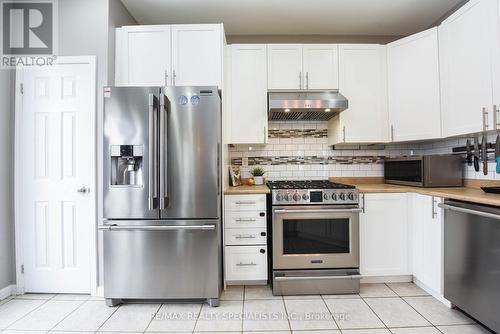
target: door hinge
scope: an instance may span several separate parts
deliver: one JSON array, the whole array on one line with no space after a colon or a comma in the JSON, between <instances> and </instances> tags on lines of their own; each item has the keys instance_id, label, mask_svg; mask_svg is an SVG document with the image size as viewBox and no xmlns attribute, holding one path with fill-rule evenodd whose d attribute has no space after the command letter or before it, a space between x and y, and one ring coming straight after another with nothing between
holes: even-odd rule
<instances>
[{"instance_id":1,"label":"door hinge","mask_svg":"<svg viewBox=\"0 0 500 334\"><path fill-rule=\"evenodd\" d=\"M24 93L24 87L23 83L20 83L20 91L23 96Z\"/></svg>"},{"instance_id":2,"label":"door hinge","mask_svg":"<svg viewBox=\"0 0 500 334\"><path fill-rule=\"evenodd\" d=\"M22 265L21 266L21 274L24 274L24 270L25 272L24 268L24 264Z\"/></svg>"}]
</instances>

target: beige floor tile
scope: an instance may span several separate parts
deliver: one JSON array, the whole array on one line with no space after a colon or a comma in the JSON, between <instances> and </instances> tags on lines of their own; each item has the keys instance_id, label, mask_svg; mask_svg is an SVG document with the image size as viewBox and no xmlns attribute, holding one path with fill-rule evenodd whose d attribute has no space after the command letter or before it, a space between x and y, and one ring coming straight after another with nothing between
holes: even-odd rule
<instances>
[{"instance_id":1,"label":"beige floor tile","mask_svg":"<svg viewBox=\"0 0 500 334\"><path fill-rule=\"evenodd\" d=\"M434 298L430 296L428 297L408 297L404 298L407 302L429 321L434 325L450 325L473 324L476 322L474 321L461 312L457 310L449 308Z\"/></svg>"},{"instance_id":2,"label":"beige floor tile","mask_svg":"<svg viewBox=\"0 0 500 334\"><path fill-rule=\"evenodd\" d=\"M4 329L34 310L39 307L47 301L43 300L27 300L13 299L8 302L0 306L0 329Z\"/></svg>"},{"instance_id":3,"label":"beige floor tile","mask_svg":"<svg viewBox=\"0 0 500 334\"><path fill-rule=\"evenodd\" d=\"M359 293L361 297L393 297L397 296L395 292L390 289L387 285L383 284L374 284L370 283L366 284L366 283L360 285L360 293Z\"/></svg>"},{"instance_id":4,"label":"beige floor tile","mask_svg":"<svg viewBox=\"0 0 500 334\"><path fill-rule=\"evenodd\" d=\"M388 327L405 327L428 326L431 324L420 315L401 298L367 298L365 301Z\"/></svg>"},{"instance_id":5,"label":"beige floor tile","mask_svg":"<svg viewBox=\"0 0 500 334\"><path fill-rule=\"evenodd\" d=\"M160 304L125 304L120 306L106 322L100 327L99 331L108 331L141 332L145 331L147 327L160 307Z\"/></svg>"},{"instance_id":6,"label":"beige floor tile","mask_svg":"<svg viewBox=\"0 0 500 334\"><path fill-rule=\"evenodd\" d=\"M337 324L342 329L350 329L373 328L384 328L384 325L362 299L327 299L325 301Z\"/></svg>"},{"instance_id":7,"label":"beige floor tile","mask_svg":"<svg viewBox=\"0 0 500 334\"><path fill-rule=\"evenodd\" d=\"M302 331L292 331L293 334L341 334L341 332L340 330L336 330L332 329L330 330L310 330Z\"/></svg>"},{"instance_id":8,"label":"beige floor tile","mask_svg":"<svg viewBox=\"0 0 500 334\"><path fill-rule=\"evenodd\" d=\"M447 334L492 334L487 330L479 325L457 325L453 326L438 326L438 328L442 333Z\"/></svg>"},{"instance_id":9,"label":"beige floor tile","mask_svg":"<svg viewBox=\"0 0 500 334\"><path fill-rule=\"evenodd\" d=\"M57 325L53 330L62 331L84 331L95 332L105 323L118 308L107 307L103 301L87 301Z\"/></svg>"},{"instance_id":10,"label":"beige floor tile","mask_svg":"<svg viewBox=\"0 0 500 334\"><path fill-rule=\"evenodd\" d=\"M53 334L94 334L94 332L78 331L79 332L71 331L61 331L53 330L48 332L48 333ZM16 333L11 333L14 334ZM118 333L113 333L116 334ZM127 333L130 334L132 333ZM101 332L100 334L102 334Z\"/></svg>"},{"instance_id":11,"label":"beige floor tile","mask_svg":"<svg viewBox=\"0 0 500 334\"><path fill-rule=\"evenodd\" d=\"M57 295L55 294L44 294L26 293L28 294L17 295L13 298L20 299L26 299L45 300L49 300L55 297Z\"/></svg>"},{"instance_id":12,"label":"beige floor tile","mask_svg":"<svg viewBox=\"0 0 500 334\"><path fill-rule=\"evenodd\" d=\"M244 286L227 286L226 290L223 291L220 298L222 300L243 300L244 294Z\"/></svg>"},{"instance_id":13,"label":"beige floor tile","mask_svg":"<svg viewBox=\"0 0 500 334\"><path fill-rule=\"evenodd\" d=\"M439 330L434 327L414 327L412 328L392 328L390 329L393 334L441 334Z\"/></svg>"},{"instance_id":14,"label":"beige floor tile","mask_svg":"<svg viewBox=\"0 0 500 334\"><path fill-rule=\"evenodd\" d=\"M335 295L322 295L323 299L360 299L361 297L357 294L339 294Z\"/></svg>"},{"instance_id":15,"label":"beige floor tile","mask_svg":"<svg viewBox=\"0 0 500 334\"><path fill-rule=\"evenodd\" d=\"M428 296L429 294L415 284L413 283L387 283L388 286L399 296L403 297L422 296Z\"/></svg>"},{"instance_id":16,"label":"beige floor tile","mask_svg":"<svg viewBox=\"0 0 500 334\"><path fill-rule=\"evenodd\" d=\"M274 296L270 287L265 285L258 285L254 286L245 286L245 300L250 300L271 299L282 299L282 296Z\"/></svg>"},{"instance_id":17,"label":"beige floor tile","mask_svg":"<svg viewBox=\"0 0 500 334\"><path fill-rule=\"evenodd\" d=\"M334 329L338 329L333 317L322 299L318 300L285 300L285 305L289 320L290 326L293 331L300 330Z\"/></svg>"},{"instance_id":18,"label":"beige floor tile","mask_svg":"<svg viewBox=\"0 0 500 334\"><path fill-rule=\"evenodd\" d=\"M322 300L322 299L321 295L297 295L295 296L283 296L283 299L286 300Z\"/></svg>"},{"instance_id":19,"label":"beige floor tile","mask_svg":"<svg viewBox=\"0 0 500 334\"><path fill-rule=\"evenodd\" d=\"M246 317L243 322L243 331L254 331L273 330L277 331L284 330L290 330L290 328L283 300L279 299L280 300L246 300L244 304L244 313Z\"/></svg>"},{"instance_id":20,"label":"beige floor tile","mask_svg":"<svg viewBox=\"0 0 500 334\"><path fill-rule=\"evenodd\" d=\"M38 308L21 319L8 327L8 329L19 330L43 330L47 331L53 328L61 321L84 303L81 301L55 301L49 300Z\"/></svg>"},{"instance_id":21,"label":"beige floor tile","mask_svg":"<svg viewBox=\"0 0 500 334\"><path fill-rule=\"evenodd\" d=\"M241 331L242 323L243 301L222 301L219 307L211 307L206 304L204 304L201 310L200 316L196 324L195 331Z\"/></svg>"},{"instance_id":22,"label":"beige floor tile","mask_svg":"<svg viewBox=\"0 0 500 334\"><path fill-rule=\"evenodd\" d=\"M146 330L148 332L192 332L194 329L202 307L202 304L163 304L162 306Z\"/></svg>"},{"instance_id":23,"label":"beige floor tile","mask_svg":"<svg viewBox=\"0 0 500 334\"><path fill-rule=\"evenodd\" d=\"M387 329L356 329L352 330L342 330L342 334L391 334L391 332Z\"/></svg>"},{"instance_id":24,"label":"beige floor tile","mask_svg":"<svg viewBox=\"0 0 500 334\"><path fill-rule=\"evenodd\" d=\"M53 300L62 300L69 301L78 300L85 301L89 300L91 296L87 294L58 294L51 299Z\"/></svg>"}]
</instances>

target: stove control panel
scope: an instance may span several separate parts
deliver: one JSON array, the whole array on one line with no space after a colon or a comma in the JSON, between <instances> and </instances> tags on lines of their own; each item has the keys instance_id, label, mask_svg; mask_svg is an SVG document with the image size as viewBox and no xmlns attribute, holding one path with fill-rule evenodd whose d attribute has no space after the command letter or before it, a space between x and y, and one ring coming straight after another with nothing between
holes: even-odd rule
<instances>
[{"instance_id":1,"label":"stove control panel","mask_svg":"<svg viewBox=\"0 0 500 334\"><path fill-rule=\"evenodd\" d=\"M319 190L301 189L290 189L286 190L272 190L272 204L277 205L289 205L312 204L358 204L358 191L355 189L323 189Z\"/></svg>"}]
</instances>

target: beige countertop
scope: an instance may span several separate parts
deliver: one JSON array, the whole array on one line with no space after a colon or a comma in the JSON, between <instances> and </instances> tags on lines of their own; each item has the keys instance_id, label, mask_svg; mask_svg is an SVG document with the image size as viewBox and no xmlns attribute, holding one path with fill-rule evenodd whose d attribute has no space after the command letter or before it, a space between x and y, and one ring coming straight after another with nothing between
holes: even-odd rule
<instances>
[{"instance_id":1,"label":"beige countertop","mask_svg":"<svg viewBox=\"0 0 500 334\"><path fill-rule=\"evenodd\" d=\"M270 193L270 189L265 185L255 185L251 186L247 185L241 185L243 186L238 186L234 187L230 186L225 188L224 194L227 195L242 195L261 194L266 194Z\"/></svg>"},{"instance_id":2,"label":"beige countertop","mask_svg":"<svg viewBox=\"0 0 500 334\"><path fill-rule=\"evenodd\" d=\"M350 179L331 177L329 181L340 182L355 185L360 193L403 193L410 192L424 195L440 197L477 203L489 205L500 206L500 195L496 194L489 194L482 191L479 186L486 184L493 186L498 185L498 181L483 181L479 182L475 181L465 181L465 187L439 188L426 188L407 186L401 186L381 183L380 180L363 180L363 178L350 178ZM366 183L370 181L374 183Z\"/></svg>"}]
</instances>

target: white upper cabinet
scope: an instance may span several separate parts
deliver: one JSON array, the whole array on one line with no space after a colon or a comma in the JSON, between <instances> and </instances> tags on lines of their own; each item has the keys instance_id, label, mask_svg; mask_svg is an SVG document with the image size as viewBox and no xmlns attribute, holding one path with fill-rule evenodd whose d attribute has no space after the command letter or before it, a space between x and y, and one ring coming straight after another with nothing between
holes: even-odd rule
<instances>
[{"instance_id":1,"label":"white upper cabinet","mask_svg":"<svg viewBox=\"0 0 500 334\"><path fill-rule=\"evenodd\" d=\"M127 26L116 29L117 36L116 41L116 61L115 86L168 86L172 85L183 86L193 85L202 86L217 86L221 89L222 79L224 36L222 24L202 24L198 25L163 25Z\"/></svg>"},{"instance_id":2,"label":"white upper cabinet","mask_svg":"<svg viewBox=\"0 0 500 334\"><path fill-rule=\"evenodd\" d=\"M338 89L338 45L334 44L303 44L303 70L305 77L305 82L303 82L303 89Z\"/></svg>"},{"instance_id":3,"label":"white upper cabinet","mask_svg":"<svg viewBox=\"0 0 500 334\"><path fill-rule=\"evenodd\" d=\"M223 29L221 24L196 24L192 25L172 25L172 65L173 85L180 86L188 86L192 85L205 86L216 86L221 87L222 80L223 52Z\"/></svg>"},{"instance_id":4,"label":"white upper cabinet","mask_svg":"<svg viewBox=\"0 0 500 334\"><path fill-rule=\"evenodd\" d=\"M384 194L363 194L364 198L363 213L360 214L360 271L363 276L386 276L411 275L409 238L407 206L407 194L403 193L386 193Z\"/></svg>"},{"instance_id":5,"label":"white upper cabinet","mask_svg":"<svg viewBox=\"0 0 500 334\"><path fill-rule=\"evenodd\" d=\"M160 25L151 25L147 26L127 26L116 29L116 41L115 86L160 86L171 83L166 78L171 72L171 59L170 44L171 31L170 26Z\"/></svg>"},{"instance_id":6,"label":"white upper cabinet","mask_svg":"<svg viewBox=\"0 0 500 334\"><path fill-rule=\"evenodd\" d=\"M440 95L438 38L437 27L388 44L387 49L388 77L388 96L389 122L392 141L403 141L433 139L441 137L441 118Z\"/></svg>"},{"instance_id":7,"label":"white upper cabinet","mask_svg":"<svg viewBox=\"0 0 500 334\"><path fill-rule=\"evenodd\" d=\"M379 45L348 44L339 46L339 90L348 100L349 108L330 120L328 131L329 143L333 145L344 143L368 143L387 142L389 138L387 103L387 68L386 47Z\"/></svg>"},{"instance_id":8,"label":"white upper cabinet","mask_svg":"<svg viewBox=\"0 0 500 334\"><path fill-rule=\"evenodd\" d=\"M302 89L304 76L302 62L302 44L270 44L267 46L268 52L268 89Z\"/></svg>"},{"instance_id":9,"label":"white upper cabinet","mask_svg":"<svg viewBox=\"0 0 500 334\"><path fill-rule=\"evenodd\" d=\"M498 56L499 33L498 18L498 0L471 0L442 23L439 28L440 62L441 82L442 120L443 137L453 136L493 129L493 87L499 88L495 83L500 78L493 74L500 60Z\"/></svg>"},{"instance_id":10,"label":"white upper cabinet","mask_svg":"<svg viewBox=\"0 0 500 334\"><path fill-rule=\"evenodd\" d=\"M229 143L234 144L264 144L267 140L267 55L265 44L234 44L230 46L231 51L230 80L230 106L228 114L230 118L230 130Z\"/></svg>"}]
</instances>

